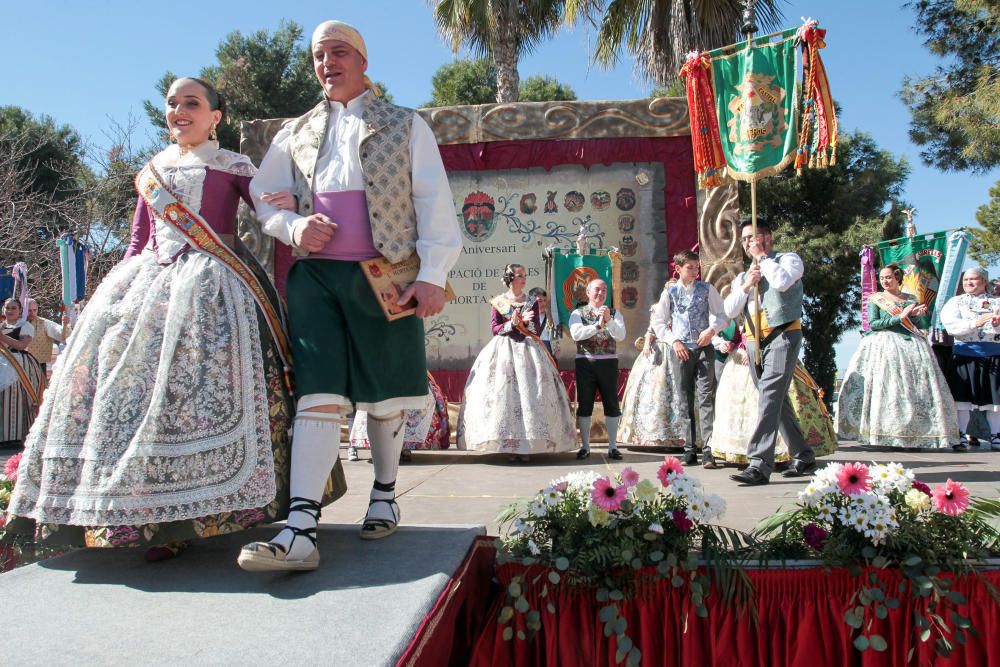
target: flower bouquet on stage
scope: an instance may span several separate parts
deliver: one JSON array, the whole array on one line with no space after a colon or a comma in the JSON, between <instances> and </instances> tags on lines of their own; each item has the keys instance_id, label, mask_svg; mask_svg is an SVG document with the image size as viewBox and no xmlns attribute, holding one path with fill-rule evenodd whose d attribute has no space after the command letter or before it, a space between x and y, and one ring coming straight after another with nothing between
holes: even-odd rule
<instances>
[{"instance_id":1,"label":"flower bouquet on stage","mask_svg":"<svg viewBox=\"0 0 1000 667\"><path fill-rule=\"evenodd\" d=\"M497 542L499 577L506 589L497 620L505 626L502 638L524 640L542 631L546 642L565 640L558 620L581 615L573 603L574 596L589 595L597 604L597 618L585 621L603 627L602 647L614 653L615 662L637 665L643 661L636 628L631 628L624 605L653 587L666 586L679 598L683 624L690 611L703 618L707 616L706 598L715 595L752 615L752 588L736 554L750 542L747 535L711 524L723 514L726 505L721 497L706 493L699 480L686 474L678 459L668 456L657 472L658 481L643 479L629 466L618 473L603 476L591 471L575 472L553 481L530 500L510 507L499 519L509 532Z\"/></svg>"},{"instance_id":2,"label":"flower bouquet on stage","mask_svg":"<svg viewBox=\"0 0 1000 667\"><path fill-rule=\"evenodd\" d=\"M995 603L1000 603L1000 593L979 571L1000 546L1000 501L970 499L969 489L951 479L931 487L915 478L913 471L896 464L832 463L821 469L799 495L796 509L762 520L754 534L765 541L759 547L766 558L790 559L817 558L829 566L847 568L859 583L843 618L852 631L854 646L860 650L886 651L891 645L875 623L903 608L913 613L912 630L922 644L931 640L938 655L946 656L976 633L968 616L968 599L957 590L960 580L976 577ZM910 639L907 661L912 659L916 646Z\"/></svg>"}]
</instances>

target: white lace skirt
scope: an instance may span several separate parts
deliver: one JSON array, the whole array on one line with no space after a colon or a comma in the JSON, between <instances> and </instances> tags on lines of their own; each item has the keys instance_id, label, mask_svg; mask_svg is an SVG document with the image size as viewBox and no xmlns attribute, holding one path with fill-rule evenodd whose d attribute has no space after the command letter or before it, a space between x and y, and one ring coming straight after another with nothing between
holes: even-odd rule
<instances>
[{"instance_id":1,"label":"white lace skirt","mask_svg":"<svg viewBox=\"0 0 1000 667\"><path fill-rule=\"evenodd\" d=\"M680 401L679 370L676 355L664 343L655 343L659 348L663 361L655 366L643 353L638 355L629 375L623 401L623 411L619 433L620 443L632 447L682 447L689 431L689 417L682 413Z\"/></svg>"},{"instance_id":2,"label":"white lace skirt","mask_svg":"<svg viewBox=\"0 0 1000 667\"><path fill-rule=\"evenodd\" d=\"M856 440L868 446L914 448L948 448L959 441L956 407L946 381L928 344L920 339L887 331L874 333L863 337L850 363L839 393L837 407L837 433L842 439Z\"/></svg>"},{"instance_id":3,"label":"white lace skirt","mask_svg":"<svg viewBox=\"0 0 1000 667\"><path fill-rule=\"evenodd\" d=\"M462 449L520 454L567 451L575 450L575 426L565 386L543 347L532 339L517 343L506 336L494 336L477 356L466 383L458 427L458 448Z\"/></svg>"},{"instance_id":4,"label":"white lace skirt","mask_svg":"<svg viewBox=\"0 0 1000 667\"><path fill-rule=\"evenodd\" d=\"M107 275L88 304L55 367L39 415L27 439L25 455L10 508L13 514L51 523L77 525L137 525L184 520L222 512L262 507L275 499L276 490L264 372L255 302L240 282L225 268L204 255L189 253L170 266L160 266L151 252L121 263Z\"/></svg>"}]
</instances>

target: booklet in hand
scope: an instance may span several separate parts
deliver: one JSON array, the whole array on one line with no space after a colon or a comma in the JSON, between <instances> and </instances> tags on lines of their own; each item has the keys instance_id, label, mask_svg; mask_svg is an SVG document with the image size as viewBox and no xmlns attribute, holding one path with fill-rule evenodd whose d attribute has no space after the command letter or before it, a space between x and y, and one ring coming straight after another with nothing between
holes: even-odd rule
<instances>
[{"instance_id":1,"label":"booklet in hand","mask_svg":"<svg viewBox=\"0 0 1000 667\"><path fill-rule=\"evenodd\" d=\"M368 281L388 321L393 321L416 313L417 302L412 298L402 306L396 302L411 284L416 281L421 263L416 251L405 260L394 264L382 257L360 262L361 269ZM450 284L445 283L446 301L452 301L456 296Z\"/></svg>"}]
</instances>

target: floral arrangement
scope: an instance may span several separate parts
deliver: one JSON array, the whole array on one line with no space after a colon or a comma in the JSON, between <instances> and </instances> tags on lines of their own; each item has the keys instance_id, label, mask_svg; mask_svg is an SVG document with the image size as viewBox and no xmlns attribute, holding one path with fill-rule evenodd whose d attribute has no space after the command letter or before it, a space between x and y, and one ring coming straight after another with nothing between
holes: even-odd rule
<instances>
[{"instance_id":1,"label":"floral arrangement","mask_svg":"<svg viewBox=\"0 0 1000 667\"><path fill-rule=\"evenodd\" d=\"M541 587L540 598L548 598L550 589L564 582L592 589L602 606L599 615L606 636L617 635L617 661L638 666L642 654L627 634L628 625L615 604L630 595L646 576L668 579L675 588L683 587L698 617L708 615L704 602L716 581L725 601L736 600L741 610L748 608L752 590L744 571L733 560L733 552L748 545L749 538L733 530L710 524L724 513L725 503L721 497L705 493L699 480L686 474L679 460L668 456L657 472L658 482L643 478L630 466L610 476L582 470L554 480L529 501L509 507L498 519L510 529L498 542L498 561L542 566L543 574L516 575L508 586L499 619L501 624L509 624L516 614L523 614L529 634L541 629L541 611L531 609L525 594L530 587ZM506 640L516 636L510 625L502 632ZM547 613L556 612L552 601L546 604ZM525 631L517 631L516 637L525 639ZM699 571L700 560L709 567Z\"/></svg>"},{"instance_id":2,"label":"floral arrangement","mask_svg":"<svg viewBox=\"0 0 1000 667\"><path fill-rule=\"evenodd\" d=\"M926 611L915 616L914 631L923 643L936 636L935 649L940 655L949 656L956 642L964 645L967 633L974 632L968 619L958 613L958 607L967 603L963 595L951 589L951 580L940 574L946 571L962 576L977 573L977 568L998 546L1000 502L971 500L968 488L950 479L934 488L916 479L914 472L898 464L835 463L818 470L806 488L798 494L798 505L794 510L766 519L759 524L754 536L767 539L760 547L765 557L794 558L819 558L829 566L847 567L856 577L867 577L853 597L844 621L857 633L853 642L857 649L883 651L888 648L885 638L871 632L870 614L881 619L900 606L899 594L927 599ZM905 580L890 591L878 571L898 567ZM1000 595L985 578L979 578L999 603Z\"/></svg>"},{"instance_id":3,"label":"floral arrangement","mask_svg":"<svg viewBox=\"0 0 1000 667\"><path fill-rule=\"evenodd\" d=\"M4 466L3 472L0 476L0 536L7 522L7 510L17 478L17 470L22 457L22 453L18 453L8 459ZM12 548L0 546L0 573L13 567L16 562L16 557Z\"/></svg>"}]
</instances>

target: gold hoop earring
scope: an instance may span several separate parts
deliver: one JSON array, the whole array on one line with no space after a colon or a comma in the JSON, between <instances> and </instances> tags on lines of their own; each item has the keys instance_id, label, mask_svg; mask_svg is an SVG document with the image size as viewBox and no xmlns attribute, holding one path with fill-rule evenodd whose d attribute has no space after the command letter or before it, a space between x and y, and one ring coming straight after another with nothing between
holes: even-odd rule
<instances>
[{"instance_id":1,"label":"gold hoop earring","mask_svg":"<svg viewBox=\"0 0 1000 667\"><path fill-rule=\"evenodd\" d=\"M218 138L216 130L216 124L213 124L210 130L209 137L210 140L218 140Z\"/></svg>"}]
</instances>

